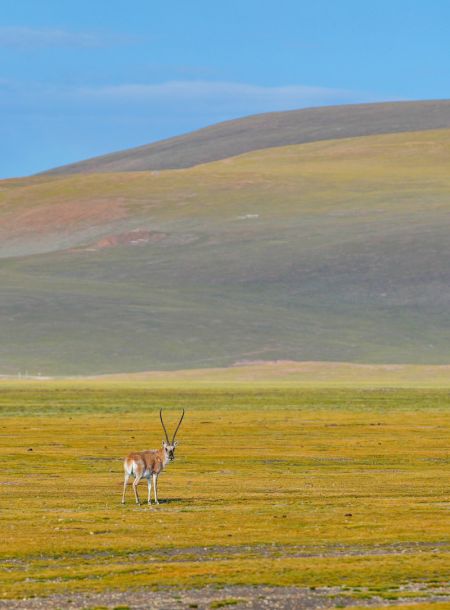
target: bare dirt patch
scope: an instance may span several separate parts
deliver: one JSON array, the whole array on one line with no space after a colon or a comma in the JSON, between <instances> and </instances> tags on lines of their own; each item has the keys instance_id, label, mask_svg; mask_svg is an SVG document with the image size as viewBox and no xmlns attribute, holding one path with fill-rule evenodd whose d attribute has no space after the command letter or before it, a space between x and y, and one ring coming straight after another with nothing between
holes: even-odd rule
<instances>
[{"instance_id":1,"label":"bare dirt patch","mask_svg":"<svg viewBox=\"0 0 450 610\"><path fill-rule=\"evenodd\" d=\"M220 589L209 587L187 590L167 589L155 591L145 589L125 592L108 592L92 594L57 595L45 598L0 601L0 609L17 610L32 610L70 608L87 610L93 608L128 608L132 610L149 610L183 608L197 608L201 609L218 608L267 608L285 610L296 608L311 610L351 605L355 603L351 597L339 594L339 589L325 589L315 590L290 587L272 587L226 586Z\"/></svg>"},{"instance_id":2,"label":"bare dirt patch","mask_svg":"<svg viewBox=\"0 0 450 610\"><path fill-rule=\"evenodd\" d=\"M158 590L140 589L125 591L110 591L89 594L81 593L55 595L43 598L34 598L18 600L0 600L0 610L57 610L63 608L71 608L75 610L165 610L195 608L202 610L221 608L249 609L253 610L262 609L291 610L295 609L314 610L355 606L393 606L407 601L407 603L448 601L450 596L439 592L429 595L419 587L405 587L403 598L401 594L394 600L388 600L376 595L366 596L364 600L359 600L352 595L350 591L335 587L311 588L256 586L232 586L212 587L183 590L172 588L166 588ZM411 597L411 591L415 591L418 597Z\"/></svg>"}]
</instances>

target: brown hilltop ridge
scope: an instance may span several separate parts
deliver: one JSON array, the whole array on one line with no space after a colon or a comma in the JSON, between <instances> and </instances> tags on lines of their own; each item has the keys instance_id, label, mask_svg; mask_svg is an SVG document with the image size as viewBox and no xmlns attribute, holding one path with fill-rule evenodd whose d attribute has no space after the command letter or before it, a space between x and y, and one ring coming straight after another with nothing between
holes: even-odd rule
<instances>
[{"instance_id":1,"label":"brown hilltop ridge","mask_svg":"<svg viewBox=\"0 0 450 610\"><path fill-rule=\"evenodd\" d=\"M89 159L49 170L44 174L62 174L181 169L234 156L255 150L318 141L390 133L450 128L450 100L424 101L392 102L320 107L260 114L220 123L189 133L154 143Z\"/></svg>"}]
</instances>

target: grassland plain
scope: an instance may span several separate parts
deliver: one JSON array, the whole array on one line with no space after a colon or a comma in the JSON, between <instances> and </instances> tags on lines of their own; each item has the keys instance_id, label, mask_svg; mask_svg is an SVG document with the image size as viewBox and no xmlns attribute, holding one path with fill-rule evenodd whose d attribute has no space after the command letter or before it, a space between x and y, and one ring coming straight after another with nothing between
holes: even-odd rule
<instances>
[{"instance_id":1,"label":"grassland plain","mask_svg":"<svg viewBox=\"0 0 450 610\"><path fill-rule=\"evenodd\" d=\"M380 604L420 600L427 603L448 599L450 531L449 508L449 456L450 400L449 389L256 387L253 383L210 387L158 387L146 382L76 381L66 382L0 383L0 464L1 590L3 599L48 595L78 595L153 587L165 592L203 587L219 588L254 586L299 587L312 593L318 589L327 592L329 604L363 604L372 599ZM160 480L160 506L135 506L129 491L128 504L121 506L122 467L120 458L130 450L159 446L161 435L157 409L165 407L167 421L175 421L182 406L187 410L176 461Z\"/></svg>"},{"instance_id":2,"label":"grassland plain","mask_svg":"<svg viewBox=\"0 0 450 610\"><path fill-rule=\"evenodd\" d=\"M326 141L264 150L184 170L29 178L0 183L0 276L2 295L0 310L0 373L71 375L229 365L241 360L275 359L436 364L449 363L449 272L450 130L439 130Z\"/></svg>"}]
</instances>

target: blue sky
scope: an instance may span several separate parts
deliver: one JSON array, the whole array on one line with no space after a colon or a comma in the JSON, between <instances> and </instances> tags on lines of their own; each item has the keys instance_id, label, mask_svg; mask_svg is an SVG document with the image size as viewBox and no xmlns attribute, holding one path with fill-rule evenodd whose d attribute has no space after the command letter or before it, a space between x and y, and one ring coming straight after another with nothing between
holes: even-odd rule
<instances>
[{"instance_id":1,"label":"blue sky","mask_svg":"<svg viewBox=\"0 0 450 610\"><path fill-rule=\"evenodd\" d=\"M222 3L211 0L76 0L16 0L3 3L0 20L0 178L25 175L58 165L172 136L223 120L254 113L322 105L385 100L450 98L448 61L450 57L450 3L446 0L313 0L228 0Z\"/></svg>"}]
</instances>

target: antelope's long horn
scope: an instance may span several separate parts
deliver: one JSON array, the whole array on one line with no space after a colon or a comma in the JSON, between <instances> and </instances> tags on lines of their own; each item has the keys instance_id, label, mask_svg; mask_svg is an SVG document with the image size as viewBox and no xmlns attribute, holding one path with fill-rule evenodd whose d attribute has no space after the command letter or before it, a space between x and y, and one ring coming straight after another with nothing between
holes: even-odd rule
<instances>
[{"instance_id":1,"label":"antelope's long horn","mask_svg":"<svg viewBox=\"0 0 450 610\"><path fill-rule=\"evenodd\" d=\"M162 409L160 409L160 418L163 429L165 434L166 440L168 445L170 445L170 443L167 432L166 428L163 421L162 414Z\"/></svg>"},{"instance_id":2,"label":"antelope's long horn","mask_svg":"<svg viewBox=\"0 0 450 610\"><path fill-rule=\"evenodd\" d=\"M176 435L184 417L185 411L183 408L183 412L179 422L175 431L173 435L172 442L172 446L175 440Z\"/></svg>"}]
</instances>

